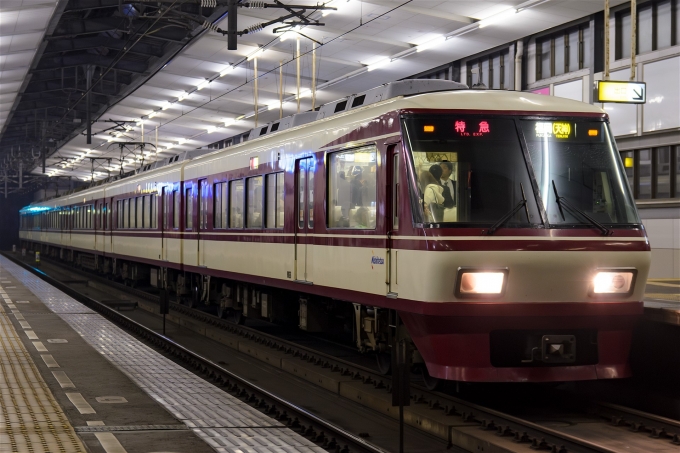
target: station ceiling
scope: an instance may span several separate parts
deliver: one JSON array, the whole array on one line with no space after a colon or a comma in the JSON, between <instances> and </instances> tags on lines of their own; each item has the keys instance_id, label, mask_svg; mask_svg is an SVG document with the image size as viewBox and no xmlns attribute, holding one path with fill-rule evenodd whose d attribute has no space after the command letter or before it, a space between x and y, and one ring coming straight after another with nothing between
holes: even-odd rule
<instances>
[{"instance_id":1,"label":"station ceiling","mask_svg":"<svg viewBox=\"0 0 680 453\"><path fill-rule=\"evenodd\" d=\"M121 168L119 142L150 142L143 154L132 146L124 152L123 171L129 171L145 163L204 146L255 127L255 77L257 73L258 126L279 118L280 86L283 90L283 117L297 112L297 69L300 65L300 112L312 109L312 66L316 72L315 106L392 81L398 80L583 17L604 9L602 0L476 0L335 0L323 3L338 10L327 12L315 10L316 0L283 0L282 4L308 6L304 17L326 24L273 31L286 26L279 23L239 37L237 50L227 50L227 37L209 28L227 29L226 0L169 0L164 3L141 1L125 3L118 0L62 0L56 3L43 0L3 0L0 12L0 167L11 168L18 155L35 175L43 174L39 150L46 149L46 173L51 176L71 176L82 180L99 179L118 173ZM238 30L252 29L288 13L281 8L238 8ZM84 134L88 67L92 78L90 114L93 121L91 145ZM611 0L612 7L625 1Z\"/></svg>"}]
</instances>

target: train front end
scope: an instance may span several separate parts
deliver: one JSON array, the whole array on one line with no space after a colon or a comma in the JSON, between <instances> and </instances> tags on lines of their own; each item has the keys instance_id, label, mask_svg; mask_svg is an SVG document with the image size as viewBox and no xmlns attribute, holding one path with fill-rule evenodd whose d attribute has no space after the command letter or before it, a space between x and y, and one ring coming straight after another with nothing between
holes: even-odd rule
<instances>
[{"instance_id":1,"label":"train front end","mask_svg":"<svg viewBox=\"0 0 680 453\"><path fill-rule=\"evenodd\" d=\"M400 314L432 378L460 381L513 382L563 381L629 377L629 354L633 329L643 312L642 300L651 257L646 233L640 221L606 117L592 108L590 112L544 113L540 112L412 111L401 114L413 231L402 230L394 239L398 254Z\"/></svg>"}]
</instances>

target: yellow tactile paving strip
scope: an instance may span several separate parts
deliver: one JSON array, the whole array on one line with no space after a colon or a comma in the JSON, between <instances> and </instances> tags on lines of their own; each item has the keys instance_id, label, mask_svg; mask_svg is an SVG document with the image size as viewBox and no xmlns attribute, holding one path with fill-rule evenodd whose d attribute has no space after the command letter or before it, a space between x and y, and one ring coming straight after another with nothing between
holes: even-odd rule
<instances>
[{"instance_id":1,"label":"yellow tactile paving strip","mask_svg":"<svg viewBox=\"0 0 680 453\"><path fill-rule=\"evenodd\" d=\"M44 381L28 352L21 341L9 318L9 314L0 306L0 452L24 453L73 453L87 451Z\"/></svg>"}]
</instances>

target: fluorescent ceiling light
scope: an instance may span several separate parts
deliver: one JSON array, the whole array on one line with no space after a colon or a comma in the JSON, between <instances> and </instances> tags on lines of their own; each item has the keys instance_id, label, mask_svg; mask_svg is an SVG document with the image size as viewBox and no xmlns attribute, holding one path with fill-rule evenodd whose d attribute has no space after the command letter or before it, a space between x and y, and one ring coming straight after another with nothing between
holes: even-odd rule
<instances>
[{"instance_id":1,"label":"fluorescent ceiling light","mask_svg":"<svg viewBox=\"0 0 680 453\"><path fill-rule=\"evenodd\" d=\"M479 28L483 28L487 26L498 22L504 19L514 16L517 12L517 10L513 8L510 9L488 17L480 21L479 22Z\"/></svg>"},{"instance_id":2,"label":"fluorescent ceiling light","mask_svg":"<svg viewBox=\"0 0 680 453\"><path fill-rule=\"evenodd\" d=\"M367 69L369 72L378 69L387 65L387 64L391 63L391 59L390 58L386 58L370 65L368 65L368 69Z\"/></svg>"},{"instance_id":3,"label":"fluorescent ceiling light","mask_svg":"<svg viewBox=\"0 0 680 453\"><path fill-rule=\"evenodd\" d=\"M208 128L206 130L208 134L212 133L218 130L220 128L217 126L212 126Z\"/></svg>"},{"instance_id":4,"label":"fluorescent ceiling light","mask_svg":"<svg viewBox=\"0 0 680 453\"><path fill-rule=\"evenodd\" d=\"M188 95L189 97L189 93L187 92L185 92L179 97L177 102L182 102Z\"/></svg>"},{"instance_id":5,"label":"fluorescent ceiling light","mask_svg":"<svg viewBox=\"0 0 680 453\"><path fill-rule=\"evenodd\" d=\"M169 108L172 104L170 101L167 101L163 104L162 109L163 110L165 110Z\"/></svg>"},{"instance_id":6,"label":"fluorescent ceiling light","mask_svg":"<svg viewBox=\"0 0 680 453\"><path fill-rule=\"evenodd\" d=\"M158 112L154 111L147 115L148 119L151 119L157 115L157 113Z\"/></svg>"},{"instance_id":7,"label":"fluorescent ceiling light","mask_svg":"<svg viewBox=\"0 0 680 453\"><path fill-rule=\"evenodd\" d=\"M197 90L199 90L199 91L206 87L210 84L210 80L206 79L206 80L202 82L197 86Z\"/></svg>"},{"instance_id":8,"label":"fluorescent ceiling light","mask_svg":"<svg viewBox=\"0 0 680 453\"><path fill-rule=\"evenodd\" d=\"M259 58L265 51L265 49L264 48L260 48L246 58L248 59L246 60L250 61L255 58Z\"/></svg>"},{"instance_id":9,"label":"fluorescent ceiling light","mask_svg":"<svg viewBox=\"0 0 680 453\"><path fill-rule=\"evenodd\" d=\"M429 41L428 41L421 44L416 47L417 52L421 52L422 51L427 50L440 44L442 44L446 41L446 37L444 36L440 36Z\"/></svg>"},{"instance_id":10,"label":"fluorescent ceiling light","mask_svg":"<svg viewBox=\"0 0 680 453\"><path fill-rule=\"evenodd\" d=\"M178 144L181 145L185 143L186 143L187 139L183 138L181 138L180 140L179 138Z\"/></svg>"},{"instance_id":11,"label":"fluorescent ceiling light","mask_svg":"<svg viewBox=\"0 0 680 453\"><path fill-rule=\"evenodd\" d=\"M229 66L223 70L220 74L220 77L222 77L231 72L236 68L233 66Z\"/></svg>"}]
</instances>

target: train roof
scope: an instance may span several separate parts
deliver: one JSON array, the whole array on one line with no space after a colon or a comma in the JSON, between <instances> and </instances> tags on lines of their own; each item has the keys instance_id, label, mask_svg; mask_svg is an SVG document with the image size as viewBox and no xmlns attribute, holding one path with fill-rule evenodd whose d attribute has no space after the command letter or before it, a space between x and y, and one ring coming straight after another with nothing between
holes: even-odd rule
<instances>
[{"instance_id":1,"label":"train roof","mask_svg":"<svg viewBox=\"0 0 680 453\"><path fill-rule=\"evenodd\" d=\"M92 196L98 189L127 182L132 183L137 180L136 175L146 179L152 174L165 173L161 168L194 161L199 164L204 160L228 153L241 151L256 143L255 149L278 140L285 140L302 129L310 133L319 128L328 127L327 122L335 120L342 121L348 116L361 111L361 116L378 116L390 111L427 110L462 110L468 112L502 112L532 114L605 114L604 110L594 105L568 99L531 93L502 90L467 89L466 85L455 82L442 80L406 80L390 83L322 105L318 110L293 115L269 123L237 136L247 135L249 139L236 145L218 150L191 150L145 166L133 172L94 183L90 186L54 199L33 203L29 206L42 205L61 206L86 194Z\"/></svg>"}]
</instances>

